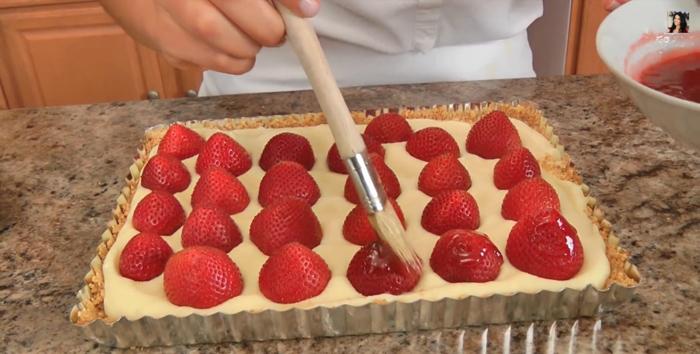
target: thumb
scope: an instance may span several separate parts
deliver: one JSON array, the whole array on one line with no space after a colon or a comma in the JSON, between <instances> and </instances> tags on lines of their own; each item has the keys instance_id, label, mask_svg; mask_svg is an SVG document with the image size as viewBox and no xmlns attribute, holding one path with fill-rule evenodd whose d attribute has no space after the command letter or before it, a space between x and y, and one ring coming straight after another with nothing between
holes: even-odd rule
<instances>
[{"instance_id":1,"label":"thumb","mask_svg":"<svg viewBox=\"0 0 700 354\"><path fill-rule=\"evenodd\" d=\"M298 16L306 18L315 16L320 9L320 0L272 0L278 2L288 8L294 13Z\"/></svg>"}]
</instances>

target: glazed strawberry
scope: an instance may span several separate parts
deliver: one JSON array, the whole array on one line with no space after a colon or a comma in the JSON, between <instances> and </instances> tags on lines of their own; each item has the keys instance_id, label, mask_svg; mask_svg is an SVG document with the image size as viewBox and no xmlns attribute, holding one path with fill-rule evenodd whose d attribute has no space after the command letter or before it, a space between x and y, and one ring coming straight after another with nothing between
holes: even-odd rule
<instances>
[{"instance_id":1,"label":"glazed strawberry","mask_svg":"<svg viewBox=\"0 0 700 354\"><path fill-rule=\"evenodd\" d=\"M392 143L406 141L412 133L412 129L404 117L396 113L384 113L372 119L366 127L364 133L373 138L380 143Z\"/></svg>"},{"instance_id":2,"label":"glazed strawberry","mask_svg":"<svg viewBox=\"0 0 700 354\"><path fill-rule=\"evenodd\" d=\"M343 235L346 240L354 244L362 246L378 241L378 235L370 223L366 210L360 205L356 205L347 216L344 222L342 230ZM389 200L405 229L405 221L404 216L398 204L395 200L390 198Z\"/></svg>"},{"instance_id":3,"label":"glazed strawberry","mask_svg":"<svg viewBox=\"0 0 700 354\"><path fill-rule=\"evenodd\" d=\"M388 197L395 199L401 194L401 187L398 178L392 170L386 165L381 156L374 154L370 154L370 162L376 170L378 178L384 189ZM349 176L345 182L344 193L345 199L354 204L359 204L359 198L356 190Z\"/></svg>"},{"instance_id":4,"label":"glazed strawberry","mask_svg":"<svg viewBox=\"0 0 700 354\"><path fill-rule=\"evenodd\" d=\"M430 196L434 196L445 190L457 189L466 190L471 187L471 181L469 173L466 169L454 155L450 154L444 154L431 159L423 168L419 176L418 185L418 189Z\"/></svg>"},{"instance_id":5,"label":"glazed strawberry","mask_svg":"<svg viewBox=\"0 0 700 354\"><path fill-rule=\"evenodd\" d=\"M252 164L251 157L244 147L227 135L217 132L208 139L202 149L196 163L196 172L201 174L211 167L219 167L223 168L235 176L240 176L251 168Z\"/></svg>"},{"instance_id":6,"label":"glazed strawberry","mask_svg":"<svg viewBox=\"0 0 700 354\"><path fill-rule=\"evenodd\" d=\"M334 143L329 150L327 156L327 165L331 171L343 174L347 174L347 172L344 164L340 157L339 152L336 145ZM367 149L368 153L370 154L374 153L379 155L383 158L385 154L385 150L382 145L373 138L367 135L363 134L362 137Z\"/></svg>"},{"instance_id":7,"label":"glazed strawberry","mask_svg":"<svg viewBox=\"0 0 700 354\"><path fill-rule=\"evenodd\" d=\"M505 153L501 159L497 162L494 168L494 183L498 189L510 189L522 180L537 177L541 175L539 164L535 158L529 150L523 147L518 147L512 149Z\"/></svg>"},{"instance_id":8,"label":"glazed strawberry","mask_svg":"<svg viewBox=\"0 0 700 354\"><path fill-rule=\"evenodd\" d=\"M191 176L182 162L178 159L172 156L164 154L157 154L150 159L144 168L141 179L141 183L143 187L153 190L161 190L170 193L175 193L184 191L189 185L191 180Z\"/></svg>"},{"instance_id":9,"label":"glazed strawberry","mask_svg":"<svg viewBox=\"0 0 700 354\"><path fill-rule=\"evenodd\" d=\"M147 195L136 205L133 216L133 225L136 230L143 232L154 233L160 235L171 235L181 227L185 220L185 212L177 199L172 194L161 191L153 191Z\"/></svg>"},{"instance_id":10,"label":"glazed strawberry","mask_svg":"<svg viewBox=\"0 0 700 354\"><path fill-rule=\"evenodd\" d=\"M167 154L182 160L193 156L199 154L205 142L203 138L194 131L180 124L173 124L168 129L159 144L158 149L158 154Z\"/></svg>"},{"instance_id":11,"label":"glazed strawberry","mask_svg":"<svg viewBox=\"0 0 700 354\"><path fill-rule=\"evenodd\" d=\"M305 201L294 198L287 198L274 201L268 206L263 209L254 217L250 227L250 239L264 254L269 255L284 245L294 242L298 242L309 248L314 248L320 244L322 237L322 230L319 221L309 205Z\"/></svg>"},{"instance_id":12,"label":"glazed strawberry","mask_svg":"<svg viewBox=\"0 0 700 354\"><path fill-rule=\"evenodd\" d=\"M188 217L183 227L181 244L185 248L193 246L208 246L217 248L227 253L242 242L242 237L239 229L229 215L222 210L210 207L200 207L193 210Z\"/></svg>"},{"instance_id":13,"label":"glazed strawberry","mask_svg":"<svg viewBox=\"0 0 700 354\"><path fill-rule=\"evenodd\" d=\"M260 290L265 297L274 302L286 304L299 302L319 295L326 287L331 276L329 268L323 258L302 244L296 243L291 243L283 246L272 254L263 265L260 271L258 280Z\"/></svg>"},{"instance_id":14,"label":"glazed strawberry","mask_svg":"<svg viewBox=\"0 0 700 354\"><path fill-rule=\"evenodd\" d=\"M375 242L362 247L353 257L347 269L347 277L353 287L357 291L363 295L368 296L386 293L397 295L410 291L415 287L420 278L420 273L414 273L407 270L390 250L379 242Z\"/></svg>"},{"instance_id":15,"label":"glazed strawberry","mask_svg":"<svg viewBox=\"0 0 700 354\"><path fill-rule=\"evenodd\" d=\"M466 190L447 190L436 195L426 206L422 213L421 224L425 230L437 235L440 235L451 229L467 229L474 230L478 228L480 223L479 209L475 200Z\"/></svg>"},{"instance_id":16,"label":"glazed strawberry","mask_svg":"<svg viewBox=\"0 0 700 354\"><path fill-rule=\"evenodd\" d=\"M259 203L264 207L269 205L276 200L286 198L295 198L302 199L310 205L314 205L320 196L320 190L313 178L303 166L295 162L289 161L283 161L276 164L268 170L260 182L258 198Z\"/></svg>"},{"instance_id":17,"label":"glazed strawberry","mask_svg":"<svg viewBox=\"0 0 700 354\"><path fill-rule=\"evenodd\" d=\"M304 166L306 170L311 170L315 162L314 154L311 146L308 140L304 137L297 134L285 132L275 136L268 141L263 150L259 163L260 167L266 171L275 164L281 161L294 161Z\"/></svg>"},{"instance_id":18,"label":"glazed strawberry","mask_svg":"<svg viewBox=\"0 0 700 354\"><path fill-rule=\"evenodd\" d=\"M435 127L429 127L420 130L412 134L409 138L406 144L406 150L411 156L424 161L429 161L435 157L445 154L450 154L458 158L460 154L458 145L452 136L448 132L441 128Z\"/></svg>"},{"instance_id":19,"label":"glazed strawberry","mask_svg":"<svg viewBox=\"0 0 700 354\"><path fill-rule=\"evenodd\" d=\"M434 272L446 281L454 283L461 282L486 282L496 279L503 263L503 257L497 248L486 235L474 231L458 229L454 229L443 234L436 244L431 255L430 264Z\"/></svg>"},{"instance_id":20,"label":"glazed strawberry","mask_svg":"<svg viewBox=\"0 0 700 354\"><path fill-rule=\"evenodd\" d=\"M171 303L178 306L187 306L200 309L211 308L239 295L243 289L243 281L239 269L226 253L216 248L205 246L194 246L182 250L173 255L167 262L164 273L164 288L166 296Z\"/></svg>"},{"instance_id":21,"label":"glazed strawberry","mask_svg":"<svg viewBox=\"0 0 700 354\"><path fill-rule=\"evenodd\" d=\"M469 131L466 142L466 150L483 158L488 159L500 158L510 149L516 147L521 146L521 140L515 127L504 112L500 111L493 111L488 114L475 123L473 127Z\"/></svg>"},{"instance_id":22,"label":"glazed strawberry","mask_svg":"<svg viewBox=\"0 0 700 354\"><path fill-rule=\"evenodd\" d=\"M173 252L170 246L159 235L150 233L140 233L135 236L127 243L122 252L119 259L119 271L122 276L137 281L145 281L150 280L162 274L167 261Z\"/></svg>"},{"instance_id":23,"label":"glazed strawberry","mask_svg":"<svg viewBox=\"0 0 700 354\"><path fill-rule=\"evenodd\" d=\"M558 212L553 209L546 209L537 214L531 214L518 221L509 234L506 247L506 254L510 263L519 270L544 278L560 280L567 280L576 275L582 267L584 258L584 251L574 227Z\"/></svg>"},{"instance_id":24,"label":"glazed strawberry","mask_svg":"<svg viewBox=\"0 0 700 354\"><path fill-rule=\"evenodd\" d=\"M502 205L501 212L502 216L506 219L517 221L528 214L535 214L545 209L551 208L558 210L560 209L559 199L556 192L552 186L540 177L530 179L526 179L520 182L510 189L504 198Z\"/></svg>"},{"instance_id":25,"label":"glazed strawberry","mask_svg":"<svg viewBox=\"0 0 700 354\"><path fill-rule=\"evenodd\" d=\"M193 190L191 201L194 208L207 206L218 208L229 214L234 214L243 211L248 205L250 201L249 195L241 182L234 176L222 168L215 167L207 170L200 178Z\"/></svg>"}]
</instances>

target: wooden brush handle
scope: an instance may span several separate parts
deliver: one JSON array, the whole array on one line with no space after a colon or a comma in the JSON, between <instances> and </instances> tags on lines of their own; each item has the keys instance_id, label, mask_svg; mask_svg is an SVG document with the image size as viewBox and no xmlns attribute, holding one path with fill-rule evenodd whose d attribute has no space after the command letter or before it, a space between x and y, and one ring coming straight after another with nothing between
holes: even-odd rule
<instances>
[{"instance_id":1,"label":"wooden brush handle","mask_svg":"<svg viewBox=\"0 0 700 354\"><path fill-rule=\"evenodd\" d=\"M309 21L297 16L284 6L275 1L276 6L286 24L287 37L302 65L310 82L336 142L341 158L347 158L355 155L365 150L365 144L360 135L329 66L314 29Z\"/></svg>"}]
</instances>

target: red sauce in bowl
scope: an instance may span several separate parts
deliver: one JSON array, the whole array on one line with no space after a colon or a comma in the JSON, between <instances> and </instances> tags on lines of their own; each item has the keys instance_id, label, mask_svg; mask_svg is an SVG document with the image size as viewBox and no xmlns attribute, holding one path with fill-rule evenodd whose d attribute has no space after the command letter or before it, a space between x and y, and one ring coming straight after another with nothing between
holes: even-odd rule
<instances>
[{"instance_id":1,"label":"red sauce in bowl","mask_svg":"<svg viewBox=\"0 0 700 354\"><path fill-rule=\"evenodd\" d=\"M700 103L700 51L679 55L667 56L660 61L650 65L642 69L639 76L639 81L646 86L661 92L683 99L695 102Z\"/></svg>"}]
</instances>

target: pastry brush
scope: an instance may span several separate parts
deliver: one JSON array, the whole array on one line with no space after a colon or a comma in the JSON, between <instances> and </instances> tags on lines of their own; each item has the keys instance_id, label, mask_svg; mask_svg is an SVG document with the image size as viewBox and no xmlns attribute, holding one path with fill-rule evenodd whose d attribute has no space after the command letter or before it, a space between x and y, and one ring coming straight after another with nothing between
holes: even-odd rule
<instances>
[{"instance_id":1,"label":"pastry brush","mask_svg":"<svg viewBox=\"0 0 700 354\"><path fill-rule=\"evenodd\" d=\"M287 38L302 65L324 114L336 143L340 156L344 163L362 204L367 212L372 225L384 244L388 246L407 269L413 272L420 272L421 266L420 259L405 237L405 231L385 193L380 183L375 170L370 161L366 147L334 78L314 29L309 21L297 16L284 6L275 2L278 10L281 14L286 26Z\"/></svg>"}]
</instances>

